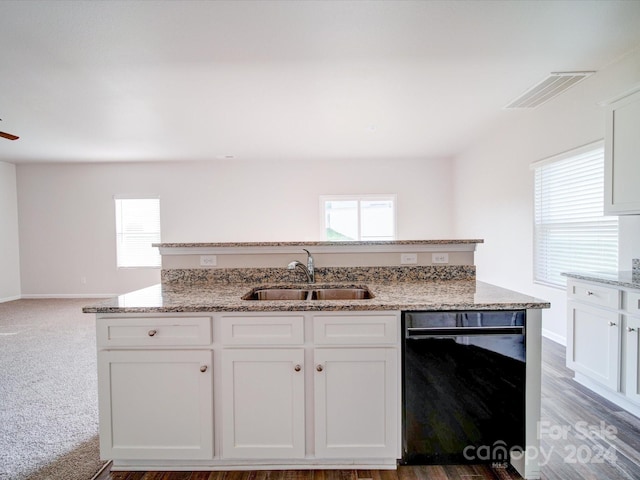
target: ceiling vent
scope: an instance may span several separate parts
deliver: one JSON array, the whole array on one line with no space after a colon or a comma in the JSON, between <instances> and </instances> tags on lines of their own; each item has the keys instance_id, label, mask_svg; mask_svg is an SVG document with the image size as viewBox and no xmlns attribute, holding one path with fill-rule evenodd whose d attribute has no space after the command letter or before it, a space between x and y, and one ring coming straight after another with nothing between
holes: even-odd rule
<instances>
[{"instance_id":1,"label":"ceiling vent","mask_svg":"<svg viewBox=\"0 0 640 480\"><path fill-rule=\"evenodd\" d=\"M593 71L586 71L584 72L553 72L546 78L528 90L504 107L506 109L535 108L560 94L571 87L594 73Z\"/></svg>"}]
</instances>

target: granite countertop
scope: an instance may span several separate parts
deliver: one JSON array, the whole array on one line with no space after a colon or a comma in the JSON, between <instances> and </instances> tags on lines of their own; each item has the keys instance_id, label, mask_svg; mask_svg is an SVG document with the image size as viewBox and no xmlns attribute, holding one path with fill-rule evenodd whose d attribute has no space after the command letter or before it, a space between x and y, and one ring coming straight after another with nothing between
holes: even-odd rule
<instances>
[{"instance_id":1,"label":"granite countertop","mask_svg":"<svg viewBox=\"0 0 640 480\"><path fill-rule=\"evenodd\" d=\"M561 274L564 276L580 280L590 281L613 286L627 288L640 289L640 272L630 271L619 271L617 272L566 272Z\"/></svg>"},{"instance_id":2,"label":"granite countertop","mask_svg":"<svg viewBox=\"0 0 640 480\"><path fill-rule=\"evenodd\" d=\"M286 247L288 246L299 247L328 246L326 247L345 246L401 245L432 245L455 244L473 244L484 243L484 239L441 239L437 240L413 240L347 241L312 241L290 242L209 242L199 243L195 242L181 243L154 243L153 247L170 248L176 248L185 247L189 248L198 247Z\"/></svg>"},{"instance_id":3,"label":"granite countertop","mask_svg":"<svg viewBox=\"0 0 640 480\"><path fill-rule=\"evenodd\" d=\"M547 301L471 279L458 280L410 282L378 282L374 281L341 283L331 283L331 285L366 285L375 297L370 300L281 300L271 301L241 300L254 287L277 287L283 284L273 283L248 284L244 283L229 283L196 285L160 284L119 296L103 302L83 308L84 313L150 313L173 312L283 311L390 310L483 310L538 309L551 307ZM308 288L309 284L299 283L296 287ZM314 284L317 288L327 284Z\"/></svg>"}]
</instances>

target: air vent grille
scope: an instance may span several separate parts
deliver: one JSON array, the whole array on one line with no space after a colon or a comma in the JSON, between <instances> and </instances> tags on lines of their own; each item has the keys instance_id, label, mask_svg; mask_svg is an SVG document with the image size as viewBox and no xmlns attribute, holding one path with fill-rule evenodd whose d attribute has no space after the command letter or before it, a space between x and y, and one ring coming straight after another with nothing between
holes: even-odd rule
<instances>
[{"instance_id":1,"label":"air vent grille","mask_svg":"<svg viewBox=\"0 0 640 480\"><path fill-rule=\"evenodd\" d=\"M528 90L503 108L507 109L535 108L560 94L595 72L591 71L586 71L582 72L553 72L546 78Z\"/></svg>"}]
</instances>

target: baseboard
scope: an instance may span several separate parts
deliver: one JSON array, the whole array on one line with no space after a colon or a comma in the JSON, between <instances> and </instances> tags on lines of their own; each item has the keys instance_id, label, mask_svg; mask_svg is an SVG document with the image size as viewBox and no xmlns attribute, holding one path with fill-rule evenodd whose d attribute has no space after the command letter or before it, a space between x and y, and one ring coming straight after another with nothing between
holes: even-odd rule
<instances>
[{"instance_id":1,"label":"baseboard","mask_svg":"<svg viewBox=\"0 0 640 480\"><path fill-rule=\"evenodd\" d=\"M566 338L561 336L558 334L549 330L543 328L541 333L543 337L547 338L561 345L566 347Z\"/></svg>"},{"instance_id":2,"label":"baseboard","mask_svg":"<svg viewBox=\"0 0 640 480\"><path fill-rule=\"evenodd\" d=\"M0 303L3 303L11 301L18 300L22 298L21 295L18 295L16 296L2 298L0 298Z\"/></svg>"},{"instance_id":3,"label":"baseboard","mask_svg":"<svg viewBox=\"0 0 640 480\"><path fill-rule=\"evenodd\" d=\"M17 298L26 299L66 299L99 298L110 298L118 296L118 294L86 294L24 294Z\"/></svg>"},{"instance_id":4,"label":"baseboard","mask_svg":"<svg viewBox=\"0 0 640 480\"><path fill-rule=\"evenodd\" d=\"M621 393L612 391L606 387L600 385L599 383L592 380L588 377L577 372L574 372L574 381L580 384L606 399L610 401L636 416L640 418L640 405L637 404L629 400Z\"/></svg>"}]
</instances>

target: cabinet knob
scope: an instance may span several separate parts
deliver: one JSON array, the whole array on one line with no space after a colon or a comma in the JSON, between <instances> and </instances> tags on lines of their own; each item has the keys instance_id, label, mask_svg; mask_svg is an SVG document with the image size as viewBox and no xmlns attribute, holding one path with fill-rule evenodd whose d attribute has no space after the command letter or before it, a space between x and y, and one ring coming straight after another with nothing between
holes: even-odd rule
<instances>
[{"instance_id":1,"label":"cabinet knob","mask_svg":"<svg viewBox=\"0 0 640 480\"><path fill-rule=\"evenodd\" d=\"M593 293L595 292L587 290L586 292L587 296L591 296L595 294Z\"/></svg>"},{"instance_id":2,"label":"cabinet knob","mask_svg":"<svg viewBox=\"0 0 640 480\"><path fill-rule=\"evenodd\" d=\"M295 364L294 370L297 372L301 371L301 365L297 364L296 366Z\"/></svg>"},{"instance_id":3,"label":"cabinet knob","mask_svg":"<svg viewBox=\"0 0 640 480\"><path fill-rule=\"evenodd\" d=\"M200 371L204 373L205 372L207 371L208 367L207 365L204 365L200 367Z\"/></svg>"},{"instance_id":4,"label":"cabinet knob","mask_svg":"<svg viewBox=\"0 0 640 480\"><path fill-rule=\"evenodd\" d=\"M157 334L157 330L153 329L148 331L148 335L152 337L156 335Z\"/></svg>"},{"instance_id":5,"label":"cabinet knob","mask_svg":"<svg viewBox=\"0 0 640 480\"><path fill-rule=\"evenodd\" d=\"M615 322L609 321L608 324L610 326L615 326L618 324Z\"/></svg>"},{"instance_id":6,"label":"cabinet knob","mask_svg":"<svg viewBox=\"0 0 640 480\"><path fill-rule=\"evenodd\" d=\"M630 332L632 332L636 331L636 328L632 327L627 327L627 331Z\"/></svg>"},{"instance_id":7,"label":"cabinet knob","mask_svg":"<svg viewBox=\"0 0 640 480\"><path fill-rule=\"evenodd\" d=\"M316 369L318 372L322 372L323 370L323 366L320 364L319 363L316 367Z\"/></svg>"}]
</instances>

